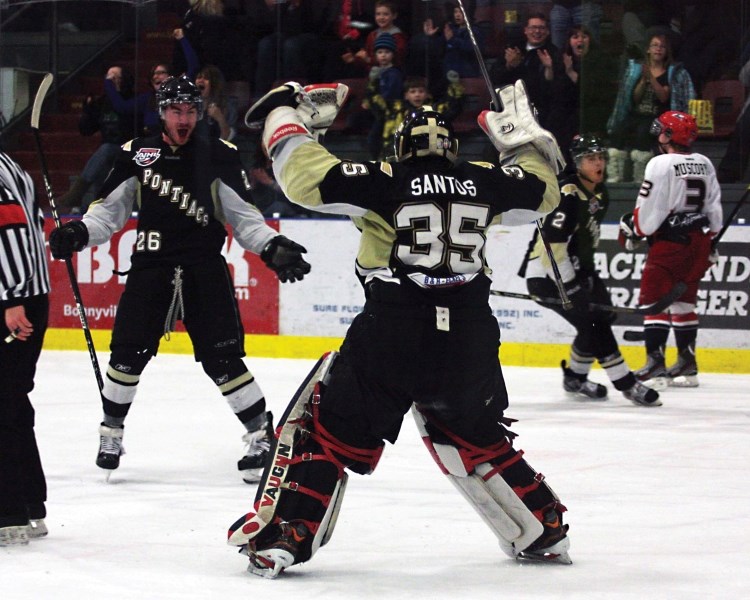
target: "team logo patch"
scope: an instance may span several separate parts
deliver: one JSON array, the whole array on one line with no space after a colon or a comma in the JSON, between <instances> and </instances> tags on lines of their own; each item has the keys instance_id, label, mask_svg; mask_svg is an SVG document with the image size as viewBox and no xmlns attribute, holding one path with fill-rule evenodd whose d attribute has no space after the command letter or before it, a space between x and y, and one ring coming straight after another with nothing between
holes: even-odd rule
<instances>
[{"instance_id":1,"label":"team logo patch","mask_svg":"<svg viewBox=\"0 0 750 600\"><path fill-rule=\"evenodd\" d=\"M140 148L137 152L133 158L137 165L143 167L151 165L159 158L161 150L157 148Z\"/></svg>"}]
</instances>

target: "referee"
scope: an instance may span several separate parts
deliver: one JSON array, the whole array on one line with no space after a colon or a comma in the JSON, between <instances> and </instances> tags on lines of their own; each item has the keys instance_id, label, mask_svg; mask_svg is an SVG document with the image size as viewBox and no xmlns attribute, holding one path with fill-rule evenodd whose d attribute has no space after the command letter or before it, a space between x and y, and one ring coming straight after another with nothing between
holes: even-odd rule
<instances>
[{"instance_id":1,"label":"referee","mask_svg":"<svg viewBox=\"0 0 750 600\"><path fill-rule=\"evenodd\" d=\"M45 248L42 211L36 201L32 179L11 159L0 151L0 307L3 317L0 323L0 546L28 544L30 538L46 535L45 516L46 484L34 432L34 411L28 396L34 386L34 376L48 322L48 294L50 287Z\"/></svg>"}]
</instances>

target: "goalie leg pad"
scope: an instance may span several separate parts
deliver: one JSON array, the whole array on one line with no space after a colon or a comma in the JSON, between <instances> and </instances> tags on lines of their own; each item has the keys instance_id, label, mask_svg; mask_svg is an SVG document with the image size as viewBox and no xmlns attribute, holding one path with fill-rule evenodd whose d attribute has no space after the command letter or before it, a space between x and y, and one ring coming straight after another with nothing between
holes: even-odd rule
<instances>
[{"instance_id":1,"label":"goalie leg pad","mask_svg":"<svg viewBox=\"0 0 750 600\"><path fill-rule=\"evenodd\" d=\"M544 535L545 528L542 522L551 507L561 514L566 510L555 494L544 481L543 475L536 473L523 458L523 451L515 452L507 438L485 449L473 446L454 435L435 419L414 406L412 412L422 439L439 467L495 534L503 551L511 557L517 557Z\"/></svg>"},{"instance_id":2,"label":"goalie leg pad","mask_svg":"<svg viewBox=\"0 0 750 600\"><path fill-rule=\"evenodd\" d=\"M244 546L250 553L273 540L281 522L295 521L303 522L312 535L301 544L294 560L295 564L309 560L319 547L326 544L331 538L340 509L348 478L343 468L352 467L361 472L373 471L384 448L363 449L345 445L325 430L319 419L319 406L338 353L331 353L322 357L300 387L280 421L270 453L273 458L267 465L259 485L253 512L243 516L230 527L228 541L230 545Z\"/></svg>"}]
</instances>

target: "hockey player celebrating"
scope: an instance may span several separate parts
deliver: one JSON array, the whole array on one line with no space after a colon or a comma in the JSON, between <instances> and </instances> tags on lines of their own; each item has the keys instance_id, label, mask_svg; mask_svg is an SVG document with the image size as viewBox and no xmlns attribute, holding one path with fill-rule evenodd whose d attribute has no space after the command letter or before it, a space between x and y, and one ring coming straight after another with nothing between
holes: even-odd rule
<instances>
[{"instance_id":1,"label":"hockey player celebrating","mask_svg":"<svg viewBox=\"0 0 750 600\"><path fill-rule=\"evenodd\" d=\"M712 262L719 258L712 251L712 238L721 230L723 217L720 186L717 181L714 166L706 156L691 151L691 145L697 139L698 129L694 117L684 112L668 111L659 116L652 125L651 133L656 136L661 153L648 162L633 213L624 215L621 220L621 237L632 244L640 238L648 237L649 249L641 280L639 303L650 303L663 296L679 281L687 285L685 292L663 313L644 316L644 327L647 364L635 373L640 380L653 382L655 386L697 387L698 383L695 350L699 320L695 309L699 283ZM671 327L674 331L678 354L677 363L666 369L664 352Z\"/></svg>"},{"instance_id":2,"label":"hockey player celebrating","mask_svg":"<svg viewBox=\"0 0 750 600\"><path fill-rule=\"evenodd\" d=\"M581 134L573 140L570 150L577 171L561 181L561 201L559 206L545 218L542 230L544 237L551 247L568 295L573 305L571 310L566 310L559 304L539 303L556 312L575 328L576 336L570 348L570 367L562 360L563 386L566 391L591 399L606 399L607 387L588 380L588 374L595 360L599 362L615 388L635 404L645 406L661 406L658 392L643 385L630 370L621 354L611 326L615 319L615 313L590 309L590 303L612 305L609 292L595 270L594 253L599 244L601 224L609 207L609 193L603 182L607 159L607 150L601 139L591 134ZM527 278L527 287L531 295L549 298L558 295L552 266L539 233L535 231L519 274Z\"/></svg>"},{"instance_id":3,"label":"hockey player celebrating","mask_svg":"<svg viewBox=\"0 0 750 600\"><path fill-rule=\"evenodd\" d=\"M296 394L276 428L277 438L259 487L254 509L231 526L228 543L241 546L250 559L249 572L275 578L285 567L307 561L331 537L347 481L347 470L362 474L373 472L386 442L395 443L405 414L411 409L425 443L443 471L489 525L510 557L570 564L563 506L545 481L513 446L505 412L509 400L499 360L499 328L489 305L490 272L484 260L487 228L495 224L527 223L556 208L560 197L554 170L562 158L552 135L538 125L530 109L522 81L500 90L503 112L482 112L478 121L500 152L502 168L485 163L457 162L457 141L446 119L428 105L405 119L395 135L395 162L354 162L337 158L314 140L311 130L319 132L333 120L324 107L308 102L275 108L266 118L262 140L279 182L288 198L310 209L353 216L363 234L355 267L365 287L366 305L350 326L340 352L323 356ZM285 98L301 99L307 92L294 83L273 91L252 108L246 120L252 120ZM331 84L332 96L340 95L340 85Z\"/></svg>"},{"instance_id":4,"label":"hockey player celebrating","mask_svg":"<svg viewBox=\"0 0 750 600\"><path fill-rule=\"evenodd\" d=\"M118 306L111 342L111 354L102 392L104 418L99 430L100 444L96 465L110 471L118 468L123 449L124 422L133 401L141 373L158 350L160 337L173 329L175 321L181 318L194 347L195 357L220 390L236 417L245 425L248 450L238 465L246 482L258 482L272 435L271 414L266 411L264 394L244 363L244 334L231 277L221 251L226 235L225 222L232 226L235 238L243 248L260 255L282 282L302 280L311 267L301 256L306 250L268 226L260 212L253 206L248 181L234 146L218 138L192 135L203 110L201 91L185 76L164 81L157 94L163 129L161 135L135 139L125 144L102 190L102 198L93 204L82 220L68 222L50 235L50 247L54 258L63 259L84 248L102 244L123 227L133 210L138 210L137 236L126 286Z\"/></svg>"}]
</instances>

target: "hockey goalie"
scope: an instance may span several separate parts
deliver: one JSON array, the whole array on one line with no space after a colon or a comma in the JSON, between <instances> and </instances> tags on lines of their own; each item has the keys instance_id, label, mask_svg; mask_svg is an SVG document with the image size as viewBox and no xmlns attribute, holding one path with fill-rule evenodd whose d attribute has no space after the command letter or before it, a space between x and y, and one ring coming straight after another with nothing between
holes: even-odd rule
<instances>
[{"instance_id":1,"label":"hockey goalie","mask_svg":"<svg viewBox=\"0 0 750 600\"><path fill-rule=\"evenodd\" d=\"M264 121L263 144L285 195L295 202L313 210L350 216L362 233L355 269L365 289L366 305L350 326L340 351L324 355L301 385L275 428L275 436L252 509L230 527L228 539L249 557L249 572L272 579L290 566L308 561L331 539L350 473L367 474L374 472L386 441L395 444L405 415L411 410L420 434L439 468L495 534L503 551L514 559L569 564L567 528L562 519L566 509L540 473L536 472L514 446L505 412L509 400L499 360L499 328L488 302L491 277L484 259L487 229L492 225L529 223L555 209L560 199L556 175L561 156L553 137L537 123L521 82L498 91L504 110L481 113L479 123L500 153L501 166L457 161L458 143L445 117L428 106L407 117L395 135L393 161L360 163L340 159L328 152L318 141L346 98L346 87L338 83L303 87L293 82L279 87L251 107L245 121Z\"/></svg>"}]
</instances>

